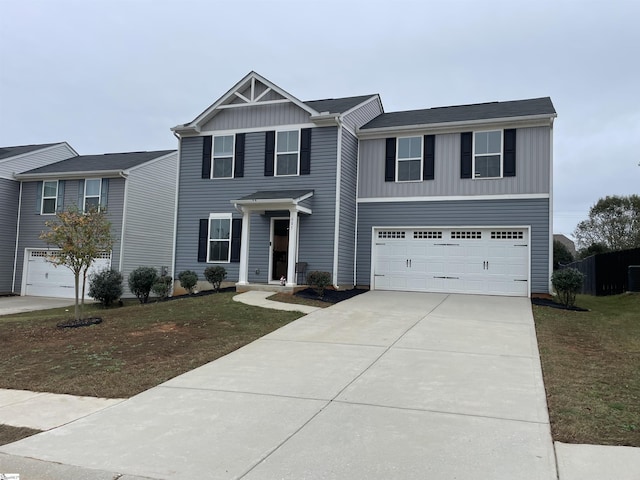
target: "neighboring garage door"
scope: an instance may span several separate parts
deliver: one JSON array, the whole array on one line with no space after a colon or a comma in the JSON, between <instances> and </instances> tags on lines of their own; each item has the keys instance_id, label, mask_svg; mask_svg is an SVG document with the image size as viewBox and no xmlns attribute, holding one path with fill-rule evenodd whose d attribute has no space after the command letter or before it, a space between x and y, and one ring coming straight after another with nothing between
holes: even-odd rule
<instances>
[{"instance_id":1,"label":"neighboring garage door","mask_svg":"<svg viewBox=\"0 0 640 480\"><path fill-rule=\"evenodd\" d=\"M528 229L518 228L428 228L376 228L373 233L374 237L373 259L374 289L383 290L401 290L431 292L529 296L529 252Z\"/></svg>"},{"instance_id":2,"label":"neighboring garage door","mask_svg":"<svg viewBox=\"0 0 640 480\"><path fill-rule=\"evenodd\" d=\"M26 251L27 259L24 275L26 279L25 290L24 288L25 295L42 296L66 298L75 298L74 279L74 274L70 269L64 266L56 266L51 262L46 259L56 252L49 250L34 250ZM111 257L110 253L101 254L101 258L96 259L90 268L88 274L111 267ZM88 284L85 290L88 291Z\"/></svg>"}]
</instances>

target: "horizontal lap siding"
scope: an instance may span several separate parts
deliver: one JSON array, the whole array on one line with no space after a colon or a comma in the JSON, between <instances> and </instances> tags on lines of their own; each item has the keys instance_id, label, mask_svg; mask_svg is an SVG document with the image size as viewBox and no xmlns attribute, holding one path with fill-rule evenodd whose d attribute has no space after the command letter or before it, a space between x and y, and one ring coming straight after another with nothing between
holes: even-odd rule
<instances>
[{"instance_id":1,"label":"horizontal lap siding","mask_svg":"<svg viewBox=\"0 0 640 480\"><path fill-rule=\"evenodd\" d=\"M350 113L344 116L343 121L344 125L353 130L360 127L381 114L382 112L378 99L374 97L374 99Z\"/></svg>"},{"instance_id":2,"label":"horizontal lap siding","mask_svg":"<svg viewBox=\"0 0 640 480\"><path fill-rule=\"evenodd\" d=\"M14 173L21 173L36 168L54 163L77 155L65 144L61 144L39 151L31 152L15 159L8 159L0 162L0 177L8 178L12 178Z\"/></svg>"},{"instance_id":3,"label":"horizontal lap siding","mask_svg":"<svg viewBox=\"0 0 640 480\"><path fill-rule=\"evenodd\" d=\"M309 113L290 103L283 103L281 104L273 104L261 106L251 106L227 109L221 111L211 120L202 126L202 131L215 131L262 127L268 128L273 126L301 124L309 122Z\"/></svg>"},{"instance_id":4,"label":"horizontal lap siding","mask_svg":"<svg viewBox=\"0 0 640 480\"><path fill-rule=\"evenodd\" d=\"M19 187L19 182L0 178L0 225L3 225L0 229L0 293L8 293L12 292L13 272L15 249L16 231L18 211Z\"/></svg>"},{"instance_id":5,"label":"horizontal lap siding","mask_svg":"<svg viewBox=\"0 0 640 480\"><path fill-rule=\"evenodd\" d=\"M358 216L357 261L357 285L370 285L372 228L376 226L478 226L531 226L531 291L535 293L547 293L549 281L549 203L547 199L523 200L450 201L376 203L359 205Z\"/></svg>"},{"instance_id":6,"label":"horizontal lap siding","mask_svg":"<svg viewBox=\"0 0 640 480\"><path fill-rule=\"evenodd\" d=\"M516 176L497 179L474 180L460 178L460 133L436 134L435 149L435 180L398 183L384 181L385 157L385 139L362 140L360 144L359 198L379 197L446 196L508 194L533 194L550 192L550 129L546 127L517 128L516 149Z\"/></svg>"},{"instance_id":7,"label":"horizontal lap siding","mask_svg":"<svg viewBox=\"0 0 640 480\"><path fill-rule=\"evenodd\" d=\"M140 266L150 266L159 270L164 266L171 268L172 261L177 161L177 153L170 156L135 169L128 175L127 182L126 216L124 223L122 238L122 251L121 270L124 278L127 279L132 270ZM131 295L125 281L125 297ZM168 273L173 276L173 272Z\"/></svg>"},{"instance_id":8,"label":"horizontal lap siding","mask_svg":"<svg viewBox=\"0 0 640 480\"><path fill-rule=\"evenodd\" d=\"M15 290L21 290L25 248L46 248L47 244L38 238L40 233L48 229L44 222L57 219L55 215L41 215L35 213L36 195L36 188L37 182L23 182L18 252L18 259L16 265L16 275ZM111 263L113 268L118 268L119 263L123 208L124 192L124 178L109 178L107 217L111 224L111 231L115 239ZM78 203L78 180L65 180L64 210Z\"/></svg>"},{"instance_id":9,"label":"horizontal lap siding","mask_svg":"<svg viewBox=\"0 0 640 480\"><path fill-rule=\"evenodd\" d=\"M204 268L213 264L197 263L199 220L208 218L210 213L232 213L233 218L243 218L230 201L258 191L265 191L314 189L315 195L305 203L314 212L311 216L300 215L299 236L299 260L309 263L308 269L332 271L334 221L337 130L333 127L313 128L311 151L311 174L291 177L264 177L265 132L247 133L245 139L244 178L214 180L201 178L201 168L203 141L202 137L183 138L181 147L176 250L176 273L188 269L195 270L202 279ZM269 248L270 219L255 213L251 215L250 243L248 266L250 282L268 282L269 268ZM229 281L237 281L239 263L223 263Z\"/></svg>"},{"instance_id":10,"label":"horizontal lap siding","mask_svg":"<svg viewBox=\"0 0 640 480\"><path fill-rule=\"evenodd\" d=\"M340 192L339 225L338 275L338 286L351 287L354 283L354 262L356 205L355 201L356 195L357 157L358 144L357 139L343 129L342 146Z\"/></svg>"}]
</instances>

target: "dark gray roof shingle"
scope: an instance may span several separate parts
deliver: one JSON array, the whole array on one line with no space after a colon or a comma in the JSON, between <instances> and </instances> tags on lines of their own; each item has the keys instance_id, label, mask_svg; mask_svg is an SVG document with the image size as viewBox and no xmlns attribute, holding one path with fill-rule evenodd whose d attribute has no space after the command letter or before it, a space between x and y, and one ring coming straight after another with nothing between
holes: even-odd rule
<instances>
[{"instance_id":1,"label":"dark gray roof shingle","mask_svg":"<svg viewBox=\"0 0 640 480\"><path fill-rule=\"evenodd\" d=\"M452 122L479 120L537 115L552 115L556 112L549 96L543 98L498 102L442 107L418 110L385 113L380 115L361 127L361 130L380 128L404 126L434 124Z\"/></svg>"},{"instance_id":2,"label":"dark gray roof shingle","mask_svg":"<svg viewBox=\"0 0 640 480\"><path fill-rule=\"evenodd\" d=\"M328 99L308 101L302 102L320 113L324 112L335 113L343 113L358 105L371 97L375 96L375 94L366 95L333 99Z\"/></svg>"},{"instance_id":3,"label":"dark gray roof shingle","mask_svg":"<svg viewBox=\"0 0 640 480\"><path fill-rule=\"evenodd\" d=\"M175 152L175 150L161 150L163 151L117 153L94 155L84 155L74 157L41 167L24 172L22 174L43 174L58 173L63 174L98 171L119 170L125 170L171 153Z\"/></svg>"},{"instance_id":4,"label":"dark gray roof shingle","mask_svg":"<svg viewBox=\"0 0 640 480\"><path fill-rule=\"evenodd\" d=\"M60 142L58 143L42 144L32 145L14 146L4 147L0 147L0 160L6 159L12 157L39 150L55 145L57 145L64 142Z\"/></svg>"}]
</instances>

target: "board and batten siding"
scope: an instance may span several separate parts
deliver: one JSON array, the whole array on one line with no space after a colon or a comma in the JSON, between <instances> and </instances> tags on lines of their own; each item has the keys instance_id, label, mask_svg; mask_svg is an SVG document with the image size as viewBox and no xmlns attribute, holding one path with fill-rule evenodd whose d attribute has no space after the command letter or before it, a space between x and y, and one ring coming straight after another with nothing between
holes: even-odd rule
<instances>
[{"instance_id":1,"label":"board and batten siding","mask_svg":"<svg viewBox=\"0 0 640 480\"><path fill-rule=\"evenodd\" d=\"M356 206L357 157L358 151L358 140L345 129L342 130L342 146L340 192L338 261L338 286L350 288L354 285L354 263L355 241Z\"/></svg>"},{"instance_id":2,"label":"board and batten siding","mask_svg":"<svg viewBox=\"0 0 640 480\"><path fill-rule=\"evenodd\" d=\"M55 219L55 215L42 215L36 212L36 188L38 181L24 181L22 189L22 197L18 243L16 270L15 290L21 293L25 248L48 248L47 244L39 238L40 233L47 229L45 222ZM125 179L121 178L110 178L108 195L107 218L111 223L111 231L115 239L112 253L111 266L117 268L119 263ZM64 195L64 209L77 204L79 180L65 180Z\"/></svg>"},{"instance_id":3,"label":"board and batten siding","mask_svg":"<svg viewBox=\"0 0 640 480\"><path fill-rule=\"evenodd\" d=\"M13 272L18 211L19 193L19 182L7 179L0 178L0 225L3 225L0 229L0 293L9 293L13 292L12 284L13 282Z\"/></svg>"},{"instance_id":4,"label":"board and batten siding","mask_svg":"<svg viewBox=\"0 0 640 480\"><path fill-rule=\"evenodd\" d=\"M67 144L61 143L50 147L46 147L41 150L32 151L15 157L11 157L0 161L0 178L12 179L14 173L22 173L32 169L37 168L57 162L77 155Z\"/></svg>"},{"instance_id":5,"label":"board and batten siding","mask_svg":"<svg viewBox=\"0 0 640 480\"><path fill-rule=\"evenodd\" d=\"M308 263L308 270L319 270L331 272L333 263L337 148L337 127L313 128L311 143L311 174L285 177L264 177L265 132L246 133L245 141L244 177L225 179L201 179L203 144L203 137L186 137L182 139L178 196L175 274L188 269L196 271L202 280L205 267L214 264L197 262L198 250L199 219L208 219L210 213L231 213L234 219L242 218L241 212L237 211L231 201L259 191L298 190L314 190L314 196L303 204L312 209L312 216L300 214L299 233L299 261ZM270 220L268 216L252 213L251 218L250 241L248 268L250 282L267 283L269 274ZM239 263L220 263L227 271L227 281L237 281ZM287 216L289 212L283 212L282 216ZM277 213L272 216L281 216Z\"/></svg>"},{"instance_id":6,"label":"board and batten siding","mask_svg":"<svg viewBox=\"0 0 640 480\"><path fill-rule=\"evenodd\" d=\"M201 131L206 132L235 130L240 129L265 127L265 129L273 126L303 124L309 122L310 114L292 103L283 103L279 104L274 104L250 106L246 106L222 110L215 116L201 127Z\"/></svg>"},{"instance_id":7,"label":"board and batten siding","mask_svg":"<svg viewBox=\"0 0 640 480\"><path fill-rule=\"evenodd\" d=\"M497 179L460 179L460 133L438 134L435 139L435 179L415 182L385 182L385 139L361 140L360 148L359 198L377 198L431 196L490 195L499 194L534 194L550 192L550 148L551 136L549 127L529 127L517 129L516 137L516 176Z\"/></svg>"},{"instance_id":8,"label":"board and batten siding","mask_svg":"<svg viewBox=\"0 0 640 480\"><path fill-rule=\"evenodd\" d=\"M124 281L125 296L131 296L126 280L131 271L141 266L148 266L156 268L160 272L163 266L171 270L172 260L175 208L177 152L131 170L126 181L126 207L122 233L122 257L120 261ZM170 276L175 276L171 271Z\"/></svg>"},{"instance_id":9,"label":"board and batten siding","mask_svg":"<svg viewBox=\"0 0 640 480\"><path fill-rule=\"evenodd\" d=\"M372 203L359 204L358 217L357 260L357 285L367 287L370 283L371 265L372 227L408 227L412 226L423 227L446 227L469 226L477 227L524 226L531 226L531 274L531 293L548 293L550 276L549 267L549 199L523 199L521 200L492 200Z\"/></svg>"},{"instance_id":10,"label":"board and batten siding","mask_svg":"<svg viewBox=\"0 0 640 480\"><path fill-rule=\"evenodd\" d=\"M369 121L383 113L381 107L379 100L376 96L363 105L343 117L343 122L349 129L354 130L369 122Z\"/></svg>"}]
</instances>

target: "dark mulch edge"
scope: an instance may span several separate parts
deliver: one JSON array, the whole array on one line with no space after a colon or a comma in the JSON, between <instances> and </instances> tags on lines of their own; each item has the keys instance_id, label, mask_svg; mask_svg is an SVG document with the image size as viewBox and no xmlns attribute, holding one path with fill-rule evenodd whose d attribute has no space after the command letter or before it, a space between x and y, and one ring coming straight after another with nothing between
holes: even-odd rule
<instances>
[{"instance_id":1,"label":"dark mulch edge","mask_svg":"<svg viewBox=\"0 0 640 480\"><path fill-rule=\"evenodd\" d=\"M317 300L332 304L335 304L354 297L360 294L367 292L369 290L363 289L358 289L356 288L348 290L325 290L324 295L322 298L318 296L317 292L312 288L309 288L295 292L294 295L304 299Z\"/></svg>"},{"instance_id":2,"label":"dark mulch edge","mask_svg":"<svg viewBox=\"0 0 640 480\"><path fill-rule=\"evenodd\" d=\"M564 305L557 303L551 299L539 298L531 298L531 302L533 305L542 306L566 310L580 312L586 312L590 310L579 307L574 306L568 307Z\"/></svg>"},{"instance_id":3,"label":"dark mulch edge","mask_svg":"<svg viewBox=\"0 0 640 480\"><path fill-rule=\"evenodd\" d=\"M165 298L163 301L169 301L173 300L189 298L206 296L218 293L231 292L236 292L236 286L229 286L231 287L220 288L218 292L214 290L209 290L199 291L198 293L190 294L179 295Z\"/></svg>"},{"instance_id":4,"label":"dark mulch edge","mask_svg":"<svg viewBox=\"0 0 640 480\"><path fill-rule=\"evenodd\" d=\"M91 317L83 319L76 320L74 319L59 323L56 326L59 328L75 328L88 326L95 325L102 323L102 318L96 317Z\"/></svg>"}]
</instances>

